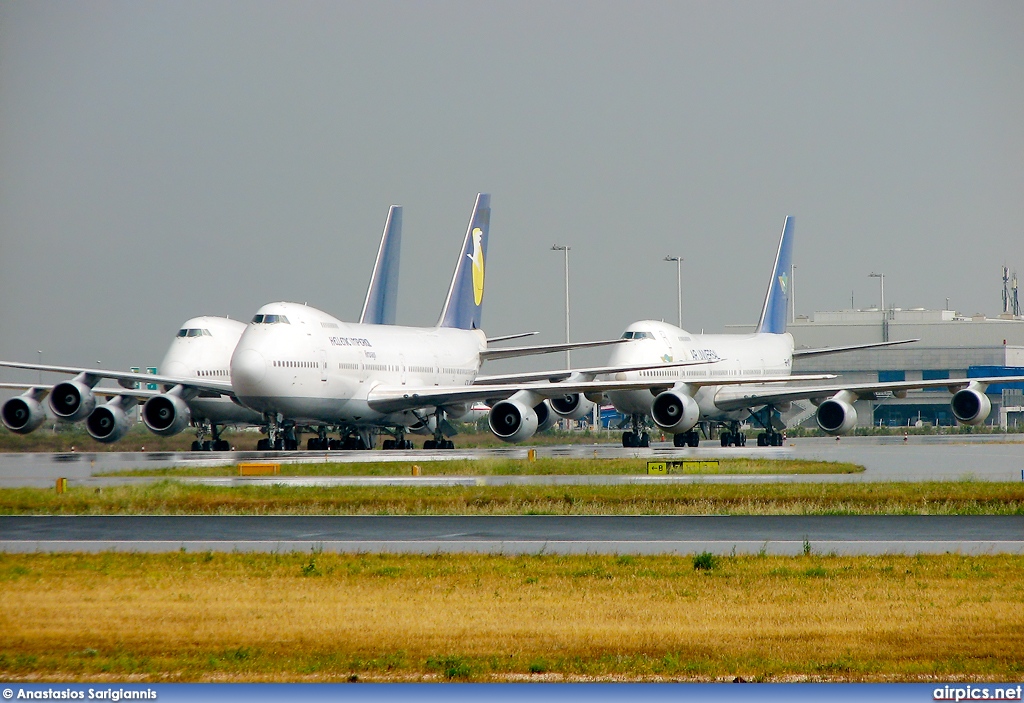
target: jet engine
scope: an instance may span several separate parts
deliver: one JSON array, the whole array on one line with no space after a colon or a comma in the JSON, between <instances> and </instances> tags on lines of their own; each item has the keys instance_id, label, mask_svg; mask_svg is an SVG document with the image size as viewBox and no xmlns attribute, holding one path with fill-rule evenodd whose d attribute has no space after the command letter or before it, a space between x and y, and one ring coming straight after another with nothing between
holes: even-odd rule
<instances>
[{"instance_id":1,"label":"jet engine","mask_svg":"<svg viewBox=\"0 0 1024 703\"><path fill-rule=\"evenodd\" d=\"M77 422L86 418L91 414L96 406L96 399L90 386L77 379L56 384L51 391L49 398L49 405L52 412L58 419L68 422Z\"/></svg>"},{"instance_id":2,"label":"jet engine","mask_svg":"<svg viewBox=\"0 0 1024 703\"><path fill-rule=\"evenodd\" d=\"M508 399L495 403L488 415L489 428L495 436L507 442L514 443L525 441L539 431L546 429L554 424L556 418L545 401L535 394L527 391L520 391Z\"/></svg>"},{"instance_id":3,"label":"jet engine","mask_svg":"<svg viewBox=\"0 0 1024 703\"><path fill-rule=\"evenodd\" d=\"M189 407L183 399L172 391L149 398L145 403L142 410L143 421L150 431L160 436L169 436L179 433L189 426L191 419L191 412Z\"/></svg>"},{"instance_id":4,"label":"jet engine","mask_svg":"<svg viewBox=\"0 0 1024 703\"><path fill-rule=\"evenodd\" d=\"M548 400L544 400L533 408L538 418L538 426L535 432L542 432L550 428L557 422L558 418L551 410Z\"/></svg>"},{"instance_id":5,"label":"jet engine","mask_svg":"<svg viewBox=\"0 0 1024 703\"><path fill-rule=\"evenodd\" d=\"M831 398L820 403L815 415L818 426L826 433L832 435L839 435L846 434L854 429L857 424L857 412L851 403L857 398L847 391L842 391Z\"/></svg>"},{"instance_id":6,"label":"jet engine","mask_svg":"<svg viewBox=\"0 0 1024 703\"><path fill-rule=\"evenodd\" d=\"M91 437L102 443L113 443L123 437L131 427L131 423L128 418L120 398L114 398L110 402L97 406L86 420L86 428ZM135 405L133 400L131 407Z\"/></svg>"},{"instance_id":7,"label":"jet engine","mask_svg":"<svg viewBox=\"0 0 1024 703\"><path fill-rule=\"evenodd\" d=\"M38 428L46 419L45 411L34 393L30 392L10 399L5 402L0 410L4 426L11 431L20 434L27 434Z\"/></svg>"},{"instance_id":8,"label":"jet engine","mask_svg":"<svg viewBox=\"0 0 1024 703\"><path fill-rule=\"evenodd\" d=\"M592 415L595 404L580 393L573 393L557 396L549 399L548 402L554 414L560 417L571 420L579 420Z\"/></svg>"},{"instance_id":9,"label":"jet engine","mask_svg":"<svg viewBox=\"0 0 1024 703\"><path fill-rule=\"evenodd\" d=\"M953 395L951 402L951 410L958 422L968 425L981 425L987 418L991 410L991 403L982 386L972 383L965 389L960 390Z\"/></svg>"},{"instance_id":10,"label":"jet engine","mask_svg":"<svg viewBox=\"0 0 1024 703\"><path fill-rule=\"evenodd\" d=\"M698 422L700 415L699 407L696 401L688 394L675 390L667 390L656 396L651 405L651 416L657 426L664 431L678 434L690 431Z\"/></svg>"}]
</instances>

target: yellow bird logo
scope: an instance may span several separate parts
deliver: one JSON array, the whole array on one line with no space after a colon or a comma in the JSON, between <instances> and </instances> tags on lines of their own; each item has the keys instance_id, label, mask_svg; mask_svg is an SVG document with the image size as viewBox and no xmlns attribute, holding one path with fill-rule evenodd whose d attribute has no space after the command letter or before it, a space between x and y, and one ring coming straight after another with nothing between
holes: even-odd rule
<instances>
[{"instance_id":1,"label":"yellow bird logo","mask_svg":"<svg viewBox=\"0 0 1024 703\"><path fill-rule=\"evenodd\" d=\"M472 233L474 249L472 254L467 254L467 257L471 259L472 263L473 285L475 305L479 306L482 302L484 286L484 258L481 245L482 241L483 233L480 228L474 228Z\"/></svg>"}]
</instances>

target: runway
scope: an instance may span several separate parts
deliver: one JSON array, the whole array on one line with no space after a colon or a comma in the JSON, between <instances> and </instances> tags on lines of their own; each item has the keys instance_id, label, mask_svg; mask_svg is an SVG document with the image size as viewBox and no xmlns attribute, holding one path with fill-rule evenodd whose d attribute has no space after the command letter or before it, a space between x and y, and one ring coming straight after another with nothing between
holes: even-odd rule
<instances>
[{"instance_id":1,"label":"runway","mask_svg":"<svg viewBox=\"0 0 1024 703\"><path fill-rule=\"evenodd\" d=\"M625 449L612 444L547 446L537 447L538 456L582 459L631 457L639 459L755 457L849 462L867 467L862 474L701 475L668 477L668 482L847 482L980 480L985 481L1024 481L1024 434L1002 435L937 435L892 437L798 438L779 448L723 448L706 443L697 449L676 449L666 442L647 449ZM0 454L0 487L32 486L49 488L57 477L67 477L72 485L105 485L153 481L134 477L103 477L107 472L150 468L220 466L251 460L269 460L285 464L336 462L342 463L389 462L422 463L452 459L526 458L528 447L515 446L492 449L460 449L445 451L236 452L212 453L171 452L22 453ZM575 476L503 476L447 478L376 477L365 480L364 485L395 483L403 485L496 485L522 483L549 484L646 482L649 478L639 473L627 477ZM353 485L352 477L307 479L305 485ZM265 483L267 479L220 479L196 480L215 483ZM278 480L295 483L298 479Z\"/></svg>"},{"instance_id":2,"label":"runway","mask_svg":"<svg viewBox=\"0 0 1024 703\"><path fill-rule=\"evenodd\" d=\"M126 551L131 552L202 551L304 552L308 551L420 553L461 552L509 554L689 554L707 551L719 554L802 554L808 549L815 554L930 554L952 552L965 554L1024 553L1024 516L4 516L0 518L0 552Z\"/></svg>"}]
</instances>

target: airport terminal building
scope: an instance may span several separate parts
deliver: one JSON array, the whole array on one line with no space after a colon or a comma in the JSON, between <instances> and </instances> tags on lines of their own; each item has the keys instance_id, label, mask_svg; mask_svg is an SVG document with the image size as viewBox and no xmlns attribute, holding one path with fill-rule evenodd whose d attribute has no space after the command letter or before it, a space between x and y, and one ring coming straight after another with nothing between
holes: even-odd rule
<instances>
[{"instance_id":1,"label":"airport terminal building","mask_svg":"<svg viewBox=\"0 0 1024 703\"><path fill-rule=\"evenodd\" d=\"M1005 314L992 318L979 314L965 316L951 310L939 310L890 308L884 311L873 309L814 313L811 317L799 316L788 325L797 349L910 339L921 340L912 344L795 359L793 373L834 373L851 382L876 382L1002 375L1020 375L1022 383L993 385L987 389L993 410L987 423L1005 426L1024 425L1024 317ZM919 422L947 426L955 424L949 405L950 395L945 388L909 392L906 398L887 397L859 401L856 405L861 424L900 426L913 425ZM807 403L793 409L786 419L790 425L814 423L812 405Z\"/></svg>"}]
</instances>

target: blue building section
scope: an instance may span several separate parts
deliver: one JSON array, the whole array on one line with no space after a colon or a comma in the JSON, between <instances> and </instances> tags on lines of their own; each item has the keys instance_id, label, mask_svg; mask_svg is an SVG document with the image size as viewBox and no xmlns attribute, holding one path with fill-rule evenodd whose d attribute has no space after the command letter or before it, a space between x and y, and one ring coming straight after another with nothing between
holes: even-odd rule
<instances>
[{"instance_id":1,"label":"blue building section","mask_svg":"<svg viewBox=\"0 0 1024 703\"><path fill-rule=\"evenodd\" d=\"M601 429L616 429L625 420L625 416L610 405L601 406L599 420Z\"/></svg>"},{"instance_id":2,"label":"blue building section","mask_svg":"<svg viewBox=\"0 0 1024 703\"><path fill-rule=\"evenodd\" d=\"M970 366L967 373L968 378L976 378L992 376L1020 376L1022 379L1020 383L993 384L988 387L987 392L988 395L1001 395L1004 389L1024 390L1024 368L1020 367L988 366Z\"/></svg>"}]
</instances>

